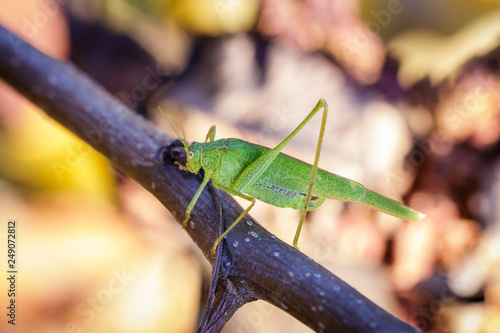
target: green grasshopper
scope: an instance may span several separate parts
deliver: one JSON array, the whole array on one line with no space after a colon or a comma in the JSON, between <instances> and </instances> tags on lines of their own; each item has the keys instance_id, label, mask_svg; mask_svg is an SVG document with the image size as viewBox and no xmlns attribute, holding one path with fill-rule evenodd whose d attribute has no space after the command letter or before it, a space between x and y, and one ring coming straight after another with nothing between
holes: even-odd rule
<instances>
[{"instance_id":1,"label":"green grasshopper","mask_svg":"<svg viewBox=\"0 0 500 333\"><path fill-rule=\"evenodd\" d=\"M190 144L181 139L187 156L186 168L196 175L203 166L204 172L203 181L186 209L186 217L182 224L186 227L193 209L204 188L211 178L214 186L232 195L238 196L251 202L249 206L215 241L212 251L213 253L217 246L230 231L254 206L256 199L278 207L289 207L302 210L302 212L292 245L296 248L306 212L317 208L327 199L347 201L357 201L383 212L405 220L414 221L420 220L426 216L400 203L367 189L359 183L318 168L319 157L324 134L328 106L325 100L321 99L299 126L278 145L272 149L235 138L230 138L215 140L215 125L210 128L204 143L194 142ZM289 142L311 119L320 109L324 109L319 138L313 166L280 152Z\"/></svg>"}]
</instances>

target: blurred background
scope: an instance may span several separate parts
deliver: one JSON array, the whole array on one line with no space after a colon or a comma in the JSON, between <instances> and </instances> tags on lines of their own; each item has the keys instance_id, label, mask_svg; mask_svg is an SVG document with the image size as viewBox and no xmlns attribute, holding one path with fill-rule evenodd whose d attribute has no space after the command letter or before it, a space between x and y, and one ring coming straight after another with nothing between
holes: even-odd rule
<instances>
[{"instance_id":1,"label":"blurred background","mask_svg":"<svg viewBox=\"0 0 500 333\"><path fill-rule=\"evenodd\" d=\"M412 224L374 211L359 204L329 201L308 216L299 241L300 249L394 315L427 332L500 332L500 31L500 3L495 0L391 0L387 1L337 0L116 0L112 1L0 0L0 23L47 54L75 64L126 105L173 135L157 105L182 125L188 140L203 140L211 124L217 124L217 138L236 137L272 147L292 131L321 97L327 100L330 107L320 167L358 181L373 190L403 202L428 215L424 221ZM193 332L203 312L211 270L203 256L166 210L144 188L113 170L108 160L52 120L0 80L0 239L2 272L7 272L7 219L17 220L18 291L16 327L7 324L2 310L1 332ZM309 328L265 302L254 302L240 308L222 332L310 332ZM300 212L258 203L250 214L280 238L291 244ZM318 116L290 143L285 152L305 161L314 159L320 120ZM1 308L7 306L8 280L1 278Z\"/></svg>"}]
</instances>

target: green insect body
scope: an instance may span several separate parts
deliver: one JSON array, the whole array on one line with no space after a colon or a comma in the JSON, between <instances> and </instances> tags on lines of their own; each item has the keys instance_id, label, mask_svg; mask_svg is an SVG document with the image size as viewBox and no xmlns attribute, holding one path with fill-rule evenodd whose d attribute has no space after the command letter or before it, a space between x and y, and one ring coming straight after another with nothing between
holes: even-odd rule
<instances>
[{"instance_id":1,"label":"green insect body","mask_svg":"<svg viewBox=\"0 0 500 333\"><path fill-rule=\"evenodd\" d=\"M311 174L313 166L280 152L274 161L273 167L266 169L257 180L246 187L244 193L259 200L278 207L290 207L296 209L303 209L307 190L309 186L309 179L303 176ZM271 149L238 139L231 138L229 139L221 139L213 142L200 145L200 150L195 151L195 147L191 146L190 151L194 152L195 156L199 154L201 158L201 167L212 174L212 180L215 187L223 189L228 188L238 191L233 185L240 174L253 162ZM316 208L326 199L332 199L348 201L357 201L365 196L365 189L361 184L333 174L318 168L312 193L313 199L309 204L310 210ZM208 161L202 157L208 153L216 152L215 160L219 162L214 166L211 162L213 155ZM322 201L317 204L318 200Z\"/></svg>"},{"instance_id":2,"label":"green insect body","mask_svg":"<svg viewBox=\"0 0 500 333\"><path fill-rule=\"evenodd\" d=\"M327 199L347 201L358 201L385 213L410 221L417 221L423 219L424 215L400 203L369 190L359 183L321 169L317 168L326 120L327 106L325 100L320 100L316 106L298 127L286 138L282 142L272 149L234 138L214 140L215 136L215 125L210 128L205 143L195 142L189 145L183 140L184 146L187 156L186 168L193 173L197 173L203 167L205 175L203 182L191 201L186 211L186 218L182 225L187 226L192 211L200 194L211 178L214 186L231 194L248 200L252 203L238 218L215 242L213 250L224 237L248 212L253 206L256 199L278 207L289 207L302 210L301 216L293 244L296 248L300 231L306 212L317 208ZM324 109L322 124L314 164L309 164L280 152L309 120L322 108Z\"/></svg>"}]
</instances>

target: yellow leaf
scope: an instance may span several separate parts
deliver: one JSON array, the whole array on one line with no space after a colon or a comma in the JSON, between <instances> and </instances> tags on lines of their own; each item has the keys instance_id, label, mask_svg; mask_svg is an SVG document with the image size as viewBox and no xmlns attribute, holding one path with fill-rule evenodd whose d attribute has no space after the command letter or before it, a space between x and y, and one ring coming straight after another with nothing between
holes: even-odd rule
<instances>
[{"instance_id":1,"label":"yellow leaf","mask_svg":"<svg viewBox=\"0 0 500 333\"><path fill-rule=\"evenodd\" d=\"M187 30L197 34L217 36L218 35L242 32L250 30L256 22L260 1L258 0L173 0L168 7L168 15L180 26Z\"/></svg>"},{"instance_id":2,"label":"yellow leaf","mask_svg":"<svg viewBox=\"0 0 500 333\"><path fill-rule=\"evenodd\" d=\"M398 75L399 82L405 88L409 87L428 76L433 85L440 83L446 79L454 78L468 61L476 57L487 54L500 45L500 11L494 11L474 21L454 34L448 37L424 30L416 30L401 34L391 41L388 48L389 54L398 59L401 63Z\"/></svg>"},{"instance_id":3,"label":"yellow leaf","mask_svg":"<svg viewBox=\"0 0 500 333\"><path fill-rule=\"evenodd\" d=\"M19 110L22 115L18 122L0 134L0 159L5 162L0 164L0 177L27 189L49 191L65 191L79 195L95 197L106 200L113 199L115 192L114 177L107 159L98 153L94 149L50 118L28 105L29 109Z\"/></svg>"}]
</instances>

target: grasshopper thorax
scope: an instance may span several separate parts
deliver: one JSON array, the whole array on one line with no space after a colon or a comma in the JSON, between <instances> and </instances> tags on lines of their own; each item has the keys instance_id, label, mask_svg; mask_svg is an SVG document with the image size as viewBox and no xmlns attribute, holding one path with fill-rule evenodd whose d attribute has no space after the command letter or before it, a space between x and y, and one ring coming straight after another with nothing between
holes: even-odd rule
<instances>
[{"instance_id":1,"label":"grasshopper thorax","mask_svg":"<svg viewBox=\"0 0 500 333\"><path fill-rule=\"evenodd\" d=\"M185 145L186 157L186 166L191 173L193 173L197 174L201 167L201 154L202 144L198 142L194 142L189 145Z\"/></svg>"}]
</instances>

